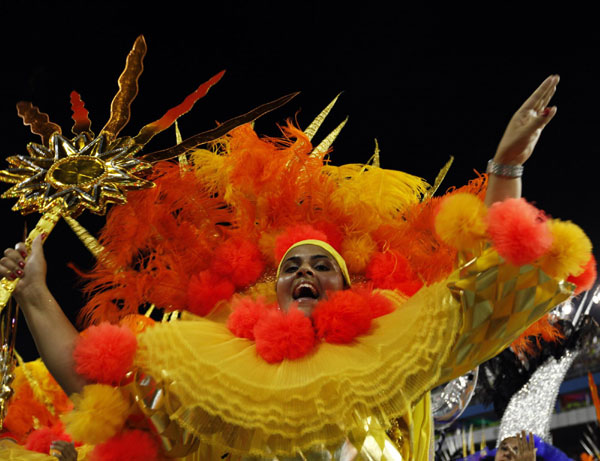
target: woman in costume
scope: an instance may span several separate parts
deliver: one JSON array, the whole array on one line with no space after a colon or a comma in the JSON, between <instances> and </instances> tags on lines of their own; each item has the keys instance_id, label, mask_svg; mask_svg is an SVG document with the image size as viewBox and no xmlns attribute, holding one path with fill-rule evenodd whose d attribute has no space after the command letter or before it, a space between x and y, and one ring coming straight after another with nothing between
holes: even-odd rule
<instances>
[{"instance_id":1,"label":"woman in costume","mask_svg":"<svg viewBox=\"0 0 600 461\"><path fill-rule=\"evenodd\" d=\"M212 150L192 153L189 171L165 165L158 169L156 189L138 194L110 216L101 240L107 252L92 276L91 289L102 287L83 312L96 323L107 320L122 327L92 326L81 339L45 286L45 268L39 239L28 257L22 245L5 252L0 275L21 278L16 294L42 357L67 393L78 392L74 411L64 419L73 439L96 445L99 460L110 450L124 449L158 432L172 457L195 451L189 459L425 459L431 446L427 391L439 383L457 376L500 351L546 311L571 293L565 278L583 273L592 249L585 236L564 223L549 224L539 212L519 199L487 212L477 195L485 190L481 180L440 200L431 197L434 191L418 178L379 169L377 164L344 169L323 165L326 151L311 148L310 135L288 126L285 141L260 140L249 127L239 127ZM522 165L532 153L541 131L557 111L548 105L559 77L549 76L513 117L488 168L487 205L520 196ZM170 310L190 311L189 320L148 327L136 314L139 306L149 302ZM129 359L119 351L98 351L100 345L131 344L124 330L139 332ZM154 430L131 416L130 398L153 423ZM527 242L535 234L537 245L518 243L524 228ZM459 270L452 271L459 256Z\"/></svg>"}]
</instances>

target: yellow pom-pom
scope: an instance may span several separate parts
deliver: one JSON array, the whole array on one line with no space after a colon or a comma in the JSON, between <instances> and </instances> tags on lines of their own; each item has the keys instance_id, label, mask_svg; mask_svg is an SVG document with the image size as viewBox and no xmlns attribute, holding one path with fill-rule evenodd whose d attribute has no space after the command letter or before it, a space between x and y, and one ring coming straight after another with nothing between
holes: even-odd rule
<instances>
[{"instance_id":1,"label":"yellow pom-pom","mask_svg":"<svg viewBox=\"0 0 600 461\"><path fill-rule=\"evenodd\" d=\"M98 384L84 386L82 394L75 394L71 397L76 408L61 417L66 431L74 440L94 445L104 442L116 434L122 427L129 414L130 405L119 389L108 385Z\"/></svg>"},{"instance_id":2,"label":"yellow pom-pom","mask_svg":"<svg viewBox=\"0 0 600 461\"><path fill-rule=\"evenodd\" d=\"M369 234L365 234L361 235L351 236L344 239L341 246L341 254L347 265L349 273L363 273L374 252L377 251L377 244Z\"/></svg>"},{"instance_id":3,"label":"yellow pom-pom","mask_svg":"<svg viewBox=\"0 0 600 461\"><path fill-rule=\"evenodd\" d=\"M577 276L582 273L586 264L590 258L592 249L592 245L589 239L581 228L575 224L569 221L552 220L548 223L552 233L553 241L551 246L547 253L540 258L539 264L543 271L549 275L558 279L564 279L571 275Z\"/></svg>"},{"instance_id":4,"label":"yellow pom-pom","mask_svg":"<svg viewBox=\"0 0 600 461\"><path fill-rule=\"evenodd\" d=\"M481 200L475 195L464 193L457 193L447 197L441 202L439 211L435 219L435 229L440 238L445 242L459 250L464 250L475 249L479 243L486 239L486 219L487 209Z\"/></svg>"}]
</instances>

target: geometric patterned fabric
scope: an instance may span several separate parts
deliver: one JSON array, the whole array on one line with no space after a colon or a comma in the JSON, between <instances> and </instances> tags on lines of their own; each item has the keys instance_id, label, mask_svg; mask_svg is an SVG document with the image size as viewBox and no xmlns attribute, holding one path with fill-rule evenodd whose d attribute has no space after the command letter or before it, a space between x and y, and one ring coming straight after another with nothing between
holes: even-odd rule
<instances>
[{"instance_id":1,"label":"geometric patterned fabric","mask_svg":"<svg viewBox=\"0 0 600 461\"><path fill-rule=\"evenodd\" d=\"M492 248L488 248L461 268L458 281L448 284L452 294L461 302L463 309L463 324L458 338L448 359L444 364L439 383L444 383L465 373L498 354L507 347L530 325L540 318L555 306L569 298L574 290L574 284L562 281L558 282L547 275L539 268L532 265L517 267L506 262Z\"/></svg>"}]
</instances>

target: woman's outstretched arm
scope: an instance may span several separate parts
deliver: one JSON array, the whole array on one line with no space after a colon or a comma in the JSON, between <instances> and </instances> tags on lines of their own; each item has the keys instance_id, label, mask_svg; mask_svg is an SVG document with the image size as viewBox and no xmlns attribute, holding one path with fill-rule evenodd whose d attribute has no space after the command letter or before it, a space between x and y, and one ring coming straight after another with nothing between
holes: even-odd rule
<instances>
[{"instance_id":1,"label":"woman's outstretched arm","mask_svg":"<svg viewBox=\"0 0 600 461\"><path fill-rule=\"evenodd\" d=\"M49 371L67 394L80 391L86 383L85 379L76 373L72 356L74 346L79 333L66 316L46 285L46 262L44 257L41 238L38 237L34 242L28 255L24 242L17 244L15 248L5 250L4 256L0 261L0 277L5 277L11 279L19 278L14 295L22 310L41 357Z\"/></svg>"},{"instance_id":2,"label":"woman's outstretched arm","mask_svg":"<svg viewBox=\"0 0 600 461\"><path fill-rule=\"evenodd\" d=\"M558 109L554 106L549 108L548 104L555 92L559 79L559 75L551 75L542 83L517 111L511 119L498 146L493 162L501 167L496 167L497 173L490 172L488 187L484 203L489 206L495 202L510 198L520 198L522 184L520 176L511 177L510 174L502 174L502 166L514 167L523 165L527 159L531 156L543 129L555 115Z\"/></svg>"}]
</instances>

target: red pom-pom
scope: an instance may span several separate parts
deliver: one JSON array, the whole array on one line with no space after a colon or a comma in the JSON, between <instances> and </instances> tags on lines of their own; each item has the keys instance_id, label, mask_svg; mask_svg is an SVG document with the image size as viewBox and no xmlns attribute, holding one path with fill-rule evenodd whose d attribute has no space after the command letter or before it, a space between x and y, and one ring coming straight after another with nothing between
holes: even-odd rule
<instances>
[{"instance_id":1,"label":"red pom-pom","mask_svg":"<svg viewBox=\"0 0 600 461\"><path fill-rule=\"evenodd\" d=\"M259 278L263 271L265 266L261 253L257 245L247 240L238 238L231 238L216 249L212 263L212 267L215 272L220 275L228 278L238 287L244 287L254 282Z\"/></svg>"},{"instance_id":2,"label":"red pom-pom","mask_svg":"<svg viewBox=\"0 0 600 461\"><path fill-rule=\"evenodd\" d=\"M369 303L372 318L377 318L391 313L394 309L392 301L381 294L369 292L364 295L367 299L368 305Z\"/></svg>"},{"instance_id":3,"label":"red pom-pom","mask_svg":"<svg viewBox=\"0 0 600 461\"><path fill-rule=\"evenodd\" d=\"M328 299L319 303L313 314L313 319L318 337L330 343L349 343L357 336L365 333L371 328L372 312L366 297L352 290L343 290L331 294Z\"/></svg>"},{"instance_id":4,"label":"red pom-pom","mask_svg":"<svg viewBox=\"0 0 600 461\"><path fill-rule=\"evenodd\" d=\"M295 359L303 357L311 351L315 343L315 333L310 319L297 309L292 307L287 314L277 310L269 310L257 323L254 330L257 352L267 363L275 363L280 362L284 359Z\"/></svg>"},{"instance_id":5,"label":"red pom-pom","mask_svg":"<svg viewBox=\"0 0 600 461\"><path fill-rule=\"evenodd\" d=\"M32 431L28 436L25 443L25 448L29 450L41 453L49 454L50 446L54 441L61 440L69 442L72 440L70 436L64 432L64 426L60 423L50 427L45 427Z\"/></svg>"},{"instance_id":6,"label":"red pom-pom","mask_svg":"<svg viewBox=\"0 0 600 461\"><path fill-rule=\"evenodd\" d=\"M137 347L137 340L131 330L125 326L118 326L105 322L95 326L91 326L79 337L73 353L76 372L89 380L103 384L118 385L132 366L134 357Z\"/></svg>"},{"instance_id":7,"label":"red pom-pom","mask_svg":"<svg viewBox=\"0 0 600 461\"><path fill-rule=\"evenodd\" d=\"M284 232L276 238L275 245L275 257L278 262L282 259L288 249L294 244L300 241L311 239L324 241L328 243L327 236L325 233L320 231L309 225L297 225L297 226L286 228Z\"/></svg>"},{"instance_id":8,"label":"red pom-pom","mask_svg":"<svg viewBox=\"0 0 600 461\"><path fill-rule=\"evenodd\" d=\"M187 306L189 311L200 316L205 316L211 311L217 302L231 297L235 291L235 286L230 280L217 275L207 270L199 273L198 276L192 276L188 285L187 294Z\"/></svg>"},{"instance_id":9,"label":"red pom-pom","mask_svg":"<svg viewBox=\"0 0 600 461\"><path fill-rule=\"evenodd\" d=\"M254 328L259 320L271 309L275 309L275 304L267 305L263 296L255 300L248 297L238 298L232 305L233 312L229 316L227 322L227 326L232 333L238 337L254 340Z\"/></svg>"},{"instance_id":10,"label":"red pom-pom","mask_svg":"<svg viewBox=\"0 0 600 461\"><path fill-rule=\"evenodd\" d=\"M597 269L595 257L591 255L590 259L584 267L583 273L577 276L568 276L567 281L575 284L576 288L574 294L577 295L592 288L596 280L597 276Z\"/></svg>"},{"instance_id":11,"label":"red pom-pom","mask_svg":"<svg viewBox=\"0 0 600 461\"><path fill-rule=\"evenodd\" d=\"M422 287L422 283L414 274L407 259L395 250L391 250L384 253L376 253L369 263L366 269L366 277L371 280L376 288L385 289L394 289L399 290L408 296L412 296L415 293Z\"/></svg>"},{"instance_id":12,"label":"red pom-pom","mask_svg":"<svg viewBox=\"0 0 600 461\"><path fill-rule=\"evenodd\" d=\"M550 247L552 243L552 234L547 224L544 213L523 199L508 199L491 205L488 214L488 233L498 253L510 263L519 266L533 262L545 253Z\"/></svg>"},{"instance_id":13,"label":"red pom-pom","mask_svg":"<svg viewBox=\"0 0 600 461\"><path fill-rule=\"evenodd\" d=\"M319 221L312 224L313 227L318 231L323 232L326 236L326 241L335 249L339 252L341 251L341 247L344 236L337 225L328 221Z\"/></svg>"},{"instance_id":14,"label":"red pom-pom","mask_svg":"<svg viewBox=\"0 0 600 461\"><path fill-rule=\"evenodd\" d=\"M91 453L90 457L91 461L119 461L123 460L134 461L154 461L159 459L159 447L155 439L147 432L139 430L131 430L118 435L101 444L97 445Z\"/></svg>"}]
</instances>

